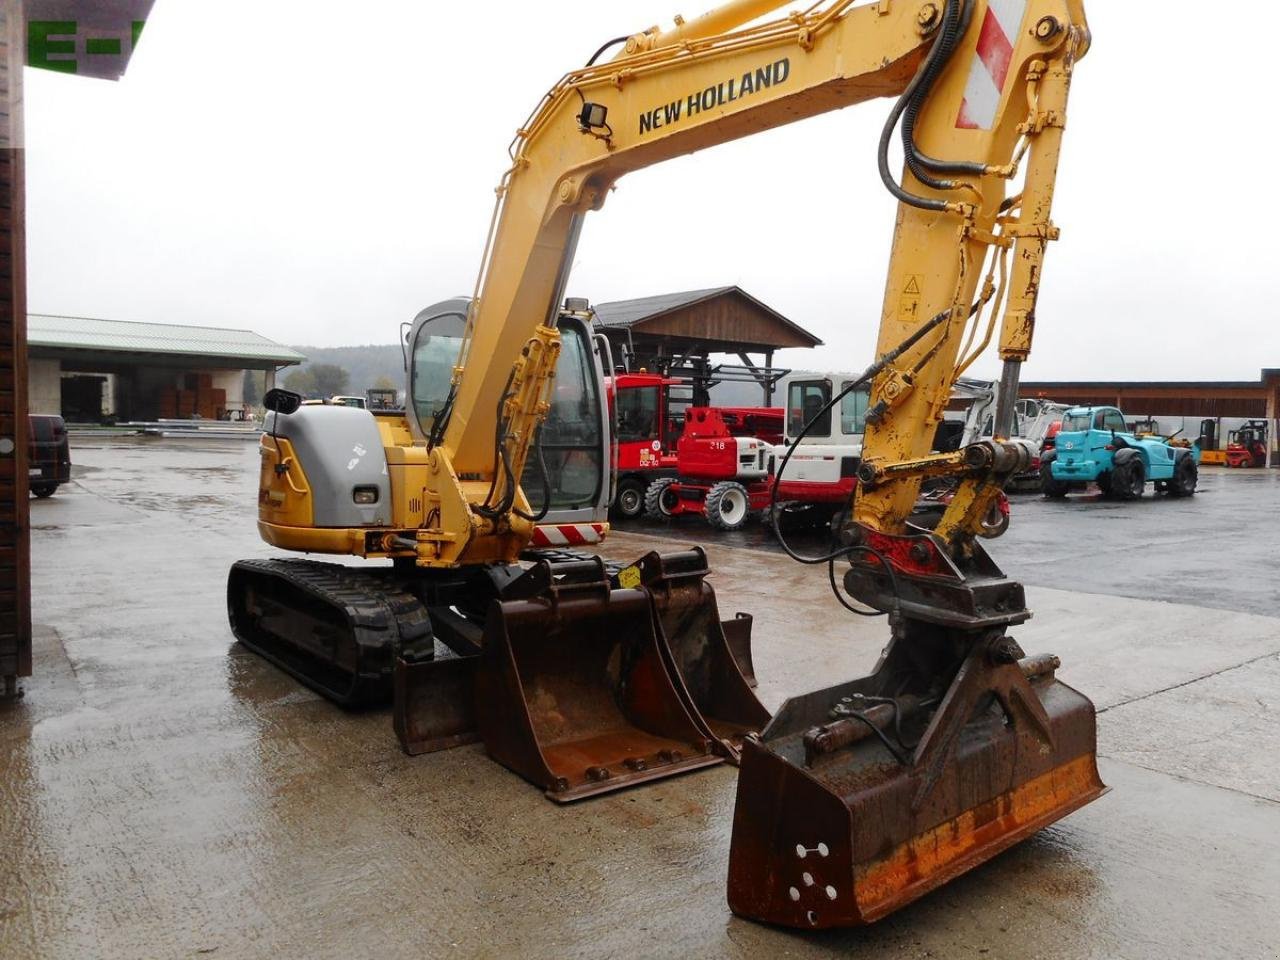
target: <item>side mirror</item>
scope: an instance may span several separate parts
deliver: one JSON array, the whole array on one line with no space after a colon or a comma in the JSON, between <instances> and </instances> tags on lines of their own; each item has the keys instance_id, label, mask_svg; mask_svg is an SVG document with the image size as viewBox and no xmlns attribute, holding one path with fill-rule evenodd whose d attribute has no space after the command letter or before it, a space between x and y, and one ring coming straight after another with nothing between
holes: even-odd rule
<instances>
[{"instance_id":1,"label":"side mirror","mask_svg":"<svg viewBox=\"0 0 1280 960\"><path fill-rule=\"evenodd\" d=\"M289 415L295 412L300 406L302 402L302 395L280 388L273 388L265 394L262 402L265 408L278 414Z\"/></svg>"}]
</instances>

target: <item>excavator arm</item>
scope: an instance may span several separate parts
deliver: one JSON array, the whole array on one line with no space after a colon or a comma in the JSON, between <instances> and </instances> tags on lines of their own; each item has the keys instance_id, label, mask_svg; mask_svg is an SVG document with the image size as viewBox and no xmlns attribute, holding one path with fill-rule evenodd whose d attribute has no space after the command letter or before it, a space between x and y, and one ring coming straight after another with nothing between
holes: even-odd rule
<instances>
[{"instance_id":1,"label":"excavator arm","mask_svg":"<svg viewBox=\"0 0 1280 960\"><path fill-rule=\"evenodd\" d=\"M441 522L418 532L418 564L436 567L514 558L532 533L528 505L517 488L537 425L545 410L557 344L554 323L585 214L601 208L616 180L635 169L873 98L900 97L881 147L881 172L900 202L880 323L879 354L895 356L877 372L864 451L864 492L855 505L855 519L874 531L901 532L925 472L974 473L971 463L928 461L930 439L954 380L990 340L997 309L1007 293L999 346L1006 363L1000 421L1007 428L1016 394L1017 367L1029 350L1044 246L1056 233L1049 211L1071 68L1089 40L1079 0L956 0L914 3L888 0L858 7L846 0L743 29L733 29L781 3L733 2L666 35L653 30L631 37L619 58L570 73L548 92L511 144L512 167L504 175L448 404L438 412L427 496ZM995 484L969 480L939 530L951 542L972 535L995 494ZM887 141L895 122L908 125L909 161L900 186L888 172ZM1008 183L1025 170L1021 194L1007 202Z\"/></svg>"}]
</instances>

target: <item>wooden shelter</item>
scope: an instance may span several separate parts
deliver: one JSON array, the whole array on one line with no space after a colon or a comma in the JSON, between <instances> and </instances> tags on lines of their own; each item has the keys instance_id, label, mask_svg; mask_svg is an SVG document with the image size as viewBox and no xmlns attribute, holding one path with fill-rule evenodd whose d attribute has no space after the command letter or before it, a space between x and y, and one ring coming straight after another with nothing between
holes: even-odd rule
<instances>
[{"instance_id":1,"label":"wooden shelter","mask_svg":"<svg viewBox=\"0 0 1280 960\"><path fill-rule=\"evenodd\" d=\"M642 367L654 371L702 369L714 380L740 379L753 380L762 386L765 406L771 405L774 385L787 371L773 368L774 351L785 348L811 348L823 344L820 339L737 286L725 286L597 304L595 308L597 329L609 339L616 360L635 370ZM737 356L742 366L711 363L711 354Z\"/></svg>"}]
</instances>

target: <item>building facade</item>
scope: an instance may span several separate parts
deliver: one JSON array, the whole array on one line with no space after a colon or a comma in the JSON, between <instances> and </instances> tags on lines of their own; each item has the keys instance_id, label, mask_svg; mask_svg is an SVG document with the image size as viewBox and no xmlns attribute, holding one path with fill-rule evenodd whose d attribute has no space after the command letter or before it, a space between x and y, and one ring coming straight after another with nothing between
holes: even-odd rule
<instances>
[{"instance_id":1,"label":"building facade","mask_svg":"<svg viewBox=\"0 0 1280 960\"><path fill-rule=\"evenodd\" d=\"M243 390L245 370L265 371L268 388L273 384L277 369L303 362L302 354L250 331L225 328L196 327L76 317L30 314L28 318L28 403L30 412L59 414L71 422L93 423L177 419L240 419L247 411Z\"/></svg>"}]
</instances>

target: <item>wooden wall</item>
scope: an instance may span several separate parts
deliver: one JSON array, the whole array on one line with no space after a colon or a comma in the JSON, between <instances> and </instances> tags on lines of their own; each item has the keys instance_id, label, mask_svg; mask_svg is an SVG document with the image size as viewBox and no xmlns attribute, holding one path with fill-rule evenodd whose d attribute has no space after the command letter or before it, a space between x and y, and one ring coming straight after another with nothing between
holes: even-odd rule
<instances>
[{"instance_id":1,"label":"wooden wall","mask_svg":"<svg viewBox=\"0 0 1280 960\"><path fill-rule=\"evenodd\" d=\"M741 296L729 294L679 308L661 316L636 323L632 328L633 334L674 336L701 341L719 341L734 345L745 352L755 352L786 347L810 347L814 344L799 332L779 322L776 318ZM718 352L727 348L712 344L711 349Z\"/></svg>"},{"instance_id":2,"label":"wooden wall","mask_svg":"<svg viewBox=\"0 0 1280 960\"><path fill-rule=\"evenodd\" d=\"M14 689L17 678L31 674L31 638L28 517L25 250L25 219L22 126L23 21L20 0L5 0L0 13L0 125L0 697Z\"/></svg>"}]
</instances>

